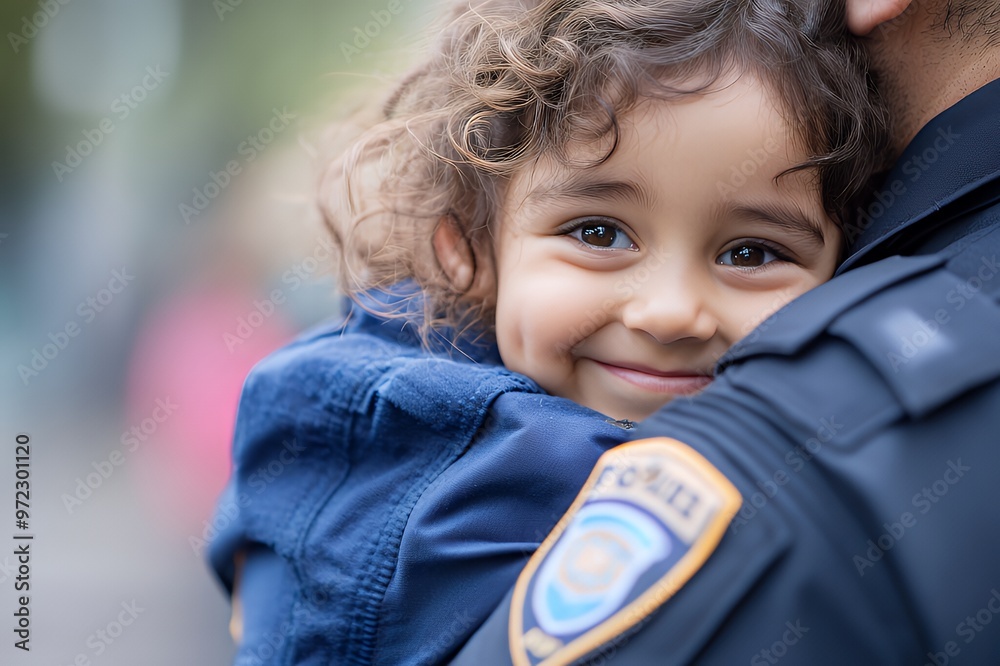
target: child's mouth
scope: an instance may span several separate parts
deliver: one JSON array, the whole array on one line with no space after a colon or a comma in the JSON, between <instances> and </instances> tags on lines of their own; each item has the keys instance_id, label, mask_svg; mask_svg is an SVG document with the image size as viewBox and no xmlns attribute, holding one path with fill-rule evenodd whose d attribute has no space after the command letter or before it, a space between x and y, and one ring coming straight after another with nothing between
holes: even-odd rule
<instances>
[{"instance_id":1,"label":"child's mouth","mask_svg":"<svg viewBox=\"0 0 1000 666\"><path fill-rule=\"evenodd\" d=\"M643 367L617 365L598 361L594 362L611 374L644 390L659 393L677 395L689 395L699 392L712 382L713 377L694 370L682 370L665 372Z\"/></svg>"}]
</instances>

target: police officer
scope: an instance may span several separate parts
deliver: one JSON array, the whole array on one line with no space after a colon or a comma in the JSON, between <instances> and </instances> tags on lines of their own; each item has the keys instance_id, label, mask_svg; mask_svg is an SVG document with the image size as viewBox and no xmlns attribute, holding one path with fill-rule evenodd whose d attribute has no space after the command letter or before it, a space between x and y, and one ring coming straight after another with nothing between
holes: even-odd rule
<instances>
[{"instance_id":1,"label":"police officer","mask_svg":"<svg viewBox=\"0 0 1000 666\"><path fill-rule=\"evenodd\" d=\"M569 511L523 570L515 587L457 657L455 664L823 664L1000 664L1000 264L1000 2L990 0L846 0L847 26L868 42L895 118L896 165L847 230L851 250L837 277L782 309L722 359L715 383L696 399L676 401L638 428L638 440L605 453Z\"/></svg>"}]
</instances>

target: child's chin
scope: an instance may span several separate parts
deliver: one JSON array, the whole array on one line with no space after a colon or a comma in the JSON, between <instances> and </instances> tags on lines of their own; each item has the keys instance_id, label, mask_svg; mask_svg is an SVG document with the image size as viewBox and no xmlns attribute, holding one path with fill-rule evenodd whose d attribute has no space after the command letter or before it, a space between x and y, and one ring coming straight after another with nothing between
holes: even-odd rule
<instances>
[{"instance_id":1,"label":"child's chin","mask_svg":"<svg viewBox=\"0 0 1000 666\"><path fill-rule=\"evenodd\" d=\"M608 408L596 410L606 415L611 419L617 422L629 422L634 424L643 421L651 416L676 398L672 396L655 404L641 408L634 404L623 407L622 405L606 406Z\"/></svg>"},{"instance_id":2,"label":"child's chin","mask_svg":"<svg viewBox=\"0 0 1000 666\"><path fill-rule=\"evenodd\" d=\"M641 406L634 403L629 404L605 405L604 409L592 407L603 414L616 421L628 421L634 423L639 423L651 417L667 405L678 400L688 400L698 395L703 391L699 391L688 394L667 396L653 404Z\"/></svg>"}]
</instances>

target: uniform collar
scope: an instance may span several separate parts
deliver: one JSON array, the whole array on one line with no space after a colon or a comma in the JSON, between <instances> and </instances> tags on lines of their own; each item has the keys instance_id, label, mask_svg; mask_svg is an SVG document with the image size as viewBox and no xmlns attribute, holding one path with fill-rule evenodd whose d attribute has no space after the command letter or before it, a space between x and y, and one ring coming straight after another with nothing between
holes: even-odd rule
<instances>
[{"instance_id":1,"label":"uniform collar","mask_svg":"<svg viewBox=\"0 0 1000 666\"><path fill-rule=\"evenodd\" d=\"M405 345L423 349L428 352L447 356L460 360L497 365L502 364L494 338L479 327L471 326L459 331L449 327L435 327L428 331L427 340L422 340L420 332L425 316L425 295L414 280L410 279L379 289L373 289L358 295L359 304L346 299L347 314L340 324L346 331L373 335Z\"/></svg>"},{"instance_id":2,"label":"uniform collar","mask_svg":"<svg viewBox=\"0 0 1000 666\"><path fill-rule=\"evenodd\" d=\"M977 90L931 120L913 139L878 190L863 208L859 208L846 228L850 254L837 273L894 254L905 254L916 247L917 236L924 237L929 230L937 227L938 211L964 206L963 197L987 184L1000 181L1000 80L996 80ZM919 222L920 234L914 233Z\"/></svg>"}]
</instances>

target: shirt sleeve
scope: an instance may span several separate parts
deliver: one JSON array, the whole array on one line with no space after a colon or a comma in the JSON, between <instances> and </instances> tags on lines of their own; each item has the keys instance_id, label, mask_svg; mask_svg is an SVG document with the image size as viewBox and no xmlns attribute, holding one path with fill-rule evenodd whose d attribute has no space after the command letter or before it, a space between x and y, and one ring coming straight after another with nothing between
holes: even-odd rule
<instances>
[{"instance_id":1,"label":"shirt sleeve","mask_svg":"<svg viewBox=\"0 0 1000 666\"><path fill-rule=\"evenodd\" d=\"M262 362L248 377L240 404L234 446L234 473L217 511L218 532L208 552L214 568L231 589L236 554L245 558L239 587L246 626L239 659L262 659L263 663L326 664L431 664L450 656L494 608L524 562L570 501L573 491L603 450L623 441L627 433L594 412L540 393L534 382L496 366L452 361L389 343L380 346L370 336L344 337L293 345ZM558 467L562 475L544 473Z\"/></svg>"},{"instance_id":2,"label":"shirt sleeve","mask_svg":"<svg viewBox=\"0 0 1000 666\"><path fill-rule=\"evenodd\" d=\"M356 385L359 377L337 361L339 355L327 353L325 339L287 346L258 364L248 376L241 395L234 437L232 475L217 505L207 557L224 586L232 593L237 556L243 559L239 591L243 613L243 636L236 663L271 663L271 659L293 654L303 594L300 566L300 542L321 503L343 479L348 468L343 428L349 408L332 388Z\"/></svg>"},{"instance_id":3,"label":"shirt sleeve","mask_svg":"<svg viewBox=\"0 0 1000 666\"><path fill-rule=\"evenodd\" d=\"M569 401L542 394L515 391L502 393L491 404L486 419L466 452L433 481L415 504L403 532L393 577L386 589L381 606L374 664L439 664L451 657L501 600L534 550L563 514L600 454L625 440L629 433L599 414Z\"/></svg>"}]
</instances>

